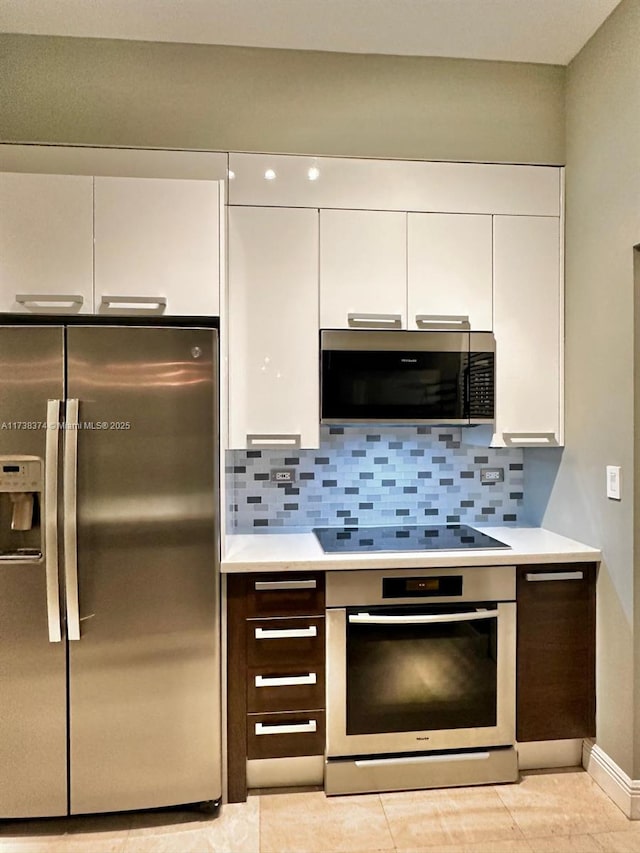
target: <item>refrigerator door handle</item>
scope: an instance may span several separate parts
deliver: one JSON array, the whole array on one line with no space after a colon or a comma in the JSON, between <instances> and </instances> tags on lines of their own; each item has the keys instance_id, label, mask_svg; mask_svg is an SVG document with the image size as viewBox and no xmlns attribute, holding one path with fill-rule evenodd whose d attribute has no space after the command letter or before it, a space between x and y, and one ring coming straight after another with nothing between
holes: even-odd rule
<instances>
[{"instance_id":1,"label":"refrigerator door handle","mask_svg":"<svg viewBox=\"0 0 640 853\"><path fill-rule=\"evenodd\" d=\"M62 641L58 557L57 497L58 487L58 461L60 400L48 399L47 404L46 435L45 442L45 483L44 506L45 568L48 633L50 643Z\"/></svg>"},{"instance_id":2,"label":"refrigerator door handle","mask_svg":"<svg viewBox=\"0 0 640 853\"><path fill-rule=\"evenodd\" d=\"M65 586L67 609L67 636L69 640L80 640L79 598L77 560L77 464L79 403L78 399L67 399L65 416L63 482L65 575Z\"/></svg>"}]
</instances>

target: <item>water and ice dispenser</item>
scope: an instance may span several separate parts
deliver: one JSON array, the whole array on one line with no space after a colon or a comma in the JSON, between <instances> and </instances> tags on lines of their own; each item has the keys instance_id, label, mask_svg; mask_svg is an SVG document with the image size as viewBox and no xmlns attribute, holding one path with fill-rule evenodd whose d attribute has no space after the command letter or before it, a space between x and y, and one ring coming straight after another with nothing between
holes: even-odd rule
<instances>
[{"instance_id":1,"label":"water and ice dispenser","mask_svg":"<svg viewBox=\"0 0 640 853\"><path fill-rule=\"evenodd\" d=\"M35 456L5 455L0 457L0 560L39 559L42 555L42 539L41 512L43 492L43 460Z\"/></svg>"}]
</instances>

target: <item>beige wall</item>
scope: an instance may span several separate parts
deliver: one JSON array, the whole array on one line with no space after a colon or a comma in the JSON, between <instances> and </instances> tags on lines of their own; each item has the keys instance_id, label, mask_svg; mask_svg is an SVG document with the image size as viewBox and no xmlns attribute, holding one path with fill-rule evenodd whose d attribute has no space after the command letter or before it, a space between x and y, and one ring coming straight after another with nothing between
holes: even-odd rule
<instances>
[{"instance_id":1,"label":"beige wall","mask_svg":"<svg viewBox=\"0 0 640 853\"><path fill-rule=\"evenodd\" d=\"M561 164L564 160L564 67L435 58L381 56L54 37L6 35L0 37L0 140L101 145L328 154L334 155Z\"/></svg>"},{"instance_id":2,"label":"beige wall","mask_svg":"<svg viewBox=\"0 0 640 853\"><path fill-rule=\"evenodd\" d=\"M567 82L566 267L566 445L561 462L545 457L543 450L528 453L528 500L538 499L539 516L545 526L603 549L604 555L598 586L597 744L632 778L640 778L640 642L639 636L640 604L634 548L634 396L637 382L634 366L634 247L640 240L640 0L625 0L569 66ZM622 465L622 502L608 500L605 493L605 465Z\"/></svg>"}]
</instances>

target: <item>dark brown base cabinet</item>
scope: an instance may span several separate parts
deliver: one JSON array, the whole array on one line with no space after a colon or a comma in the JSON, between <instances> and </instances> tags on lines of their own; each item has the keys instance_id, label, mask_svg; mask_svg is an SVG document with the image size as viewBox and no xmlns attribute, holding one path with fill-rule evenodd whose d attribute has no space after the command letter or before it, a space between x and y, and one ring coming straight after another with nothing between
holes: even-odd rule
<instances>
[{"instance_id":1,"label":"dark brown base cabinet","mask_svg":"<svg viewBox=\"0 0 640 853\"><path fill-rule=\"evenodd\" d=\"M595 616L596 564L588 563L519 566L517 572L517 741L524 742L590 737L595 735Z\"/></svg>"},{"instance_id":2,"label":"dark brown base cabinet","mask_svg":"<svg viewBox=\"0 0 640 853\"><path fill-rule=\"evenodd\" d=\"M227 576L227 661L228 723L227 728L228 802L244 802L247 795L246 760L323 754L325 746L325 606L323 573L279 574L254 573Z\"/></svg>"}]
</instances>

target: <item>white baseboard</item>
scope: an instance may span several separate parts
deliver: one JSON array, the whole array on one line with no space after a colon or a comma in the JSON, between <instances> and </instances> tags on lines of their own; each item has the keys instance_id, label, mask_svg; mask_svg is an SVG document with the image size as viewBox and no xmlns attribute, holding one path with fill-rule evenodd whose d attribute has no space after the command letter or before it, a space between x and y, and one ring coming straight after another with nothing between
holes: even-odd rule
<instances>
[{"instance_id":1,"label":"white baseboard","mask_svg":"<svg viewBox=\"0 0 640 853\"><path fill-rule=\"evenodd\" d=\"M629 819L640 820L640 780L631 779L593 740L584 740L582 764L594 780Z\"/></svg>"}]
</instances>

